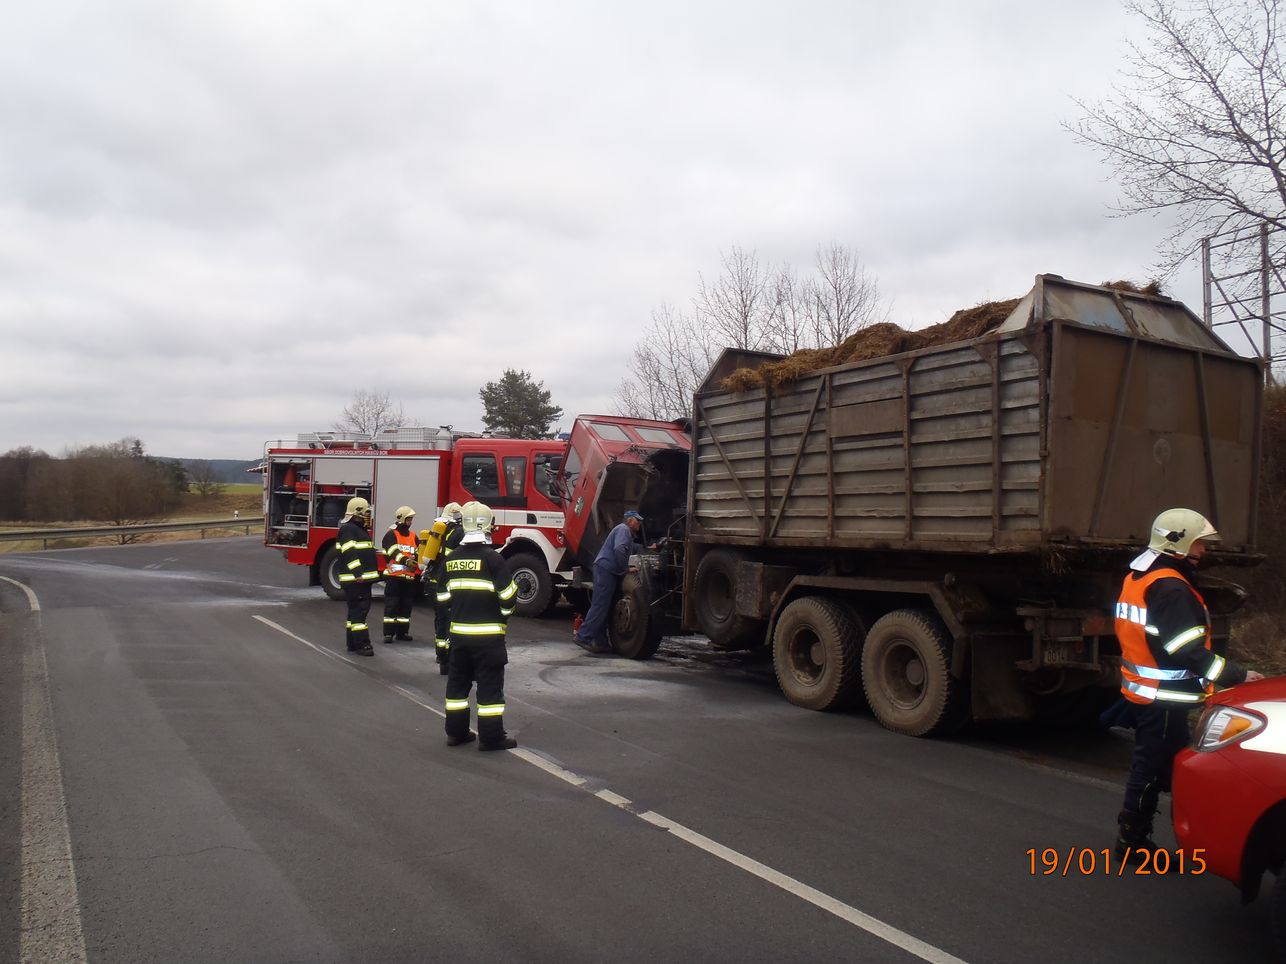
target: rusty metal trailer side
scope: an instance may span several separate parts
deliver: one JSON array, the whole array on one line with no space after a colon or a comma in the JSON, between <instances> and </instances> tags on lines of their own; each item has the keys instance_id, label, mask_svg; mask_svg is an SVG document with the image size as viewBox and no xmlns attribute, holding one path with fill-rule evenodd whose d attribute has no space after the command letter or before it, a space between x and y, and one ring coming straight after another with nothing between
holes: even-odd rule
<instances>
[{"instance_id":1,"label":"rusty metal trailer side","mask_svg":"<svg viewBox=\"0 0 1286 964\"><path fill-rule=\"evenodd\" d=\"M966 553L1033 552L1049 546L1128 548L1147 541L1147 526L1157 511L1176 504L1196 508L1214 519L1230 552L1250 551L1254 541L1262 372L1258 363L1233 354L1178 303L1043 277L1001 330L977 339L811 373L785 388L734 393L720 390L713 375L695 398L689 538L694 543L754 547Z\"/></svg>"}]
</instances>

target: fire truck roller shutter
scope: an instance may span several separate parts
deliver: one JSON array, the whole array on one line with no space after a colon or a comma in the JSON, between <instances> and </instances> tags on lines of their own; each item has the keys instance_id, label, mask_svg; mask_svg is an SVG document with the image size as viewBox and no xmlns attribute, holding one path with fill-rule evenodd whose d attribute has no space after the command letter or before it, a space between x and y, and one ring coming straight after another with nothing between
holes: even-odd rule
<instances>
[{"instance_id":1,"label":"fire truck roller shutter","mask_svg":"<svg viewBox=\"0 0 1286 964\"><path fill-rule=\"evenodd\" d=\"M376 460L376 478L375 497L372 501L375 507L375 523L373 531L382 533L395 524L395 510L400 506L437 505L440 460L437 456L403 457L383 457Z\"/></svg>"}]
</instances>

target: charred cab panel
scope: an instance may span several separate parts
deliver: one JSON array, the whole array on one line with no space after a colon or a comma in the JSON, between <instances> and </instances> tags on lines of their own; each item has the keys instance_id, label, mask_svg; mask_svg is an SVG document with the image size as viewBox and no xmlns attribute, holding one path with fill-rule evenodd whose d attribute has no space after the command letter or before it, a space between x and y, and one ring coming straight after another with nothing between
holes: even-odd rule
<instances>
[{"instance_id":1,"label":"charred cab panel","mask_svg":"<svg viewBox=\"0 0 1286 964\"><path fill-rule=\"evenodd\" d=\"M649 544L666 536L680 540L688 480L689 438L678 423L588 415L577 420L572 430L567 457L554 487L563 503L567 544L574 550L576 564L588 570L611 529L621 522L624 510L636 507L644 517L643 540Z\"/></svg>"}]
</instances>

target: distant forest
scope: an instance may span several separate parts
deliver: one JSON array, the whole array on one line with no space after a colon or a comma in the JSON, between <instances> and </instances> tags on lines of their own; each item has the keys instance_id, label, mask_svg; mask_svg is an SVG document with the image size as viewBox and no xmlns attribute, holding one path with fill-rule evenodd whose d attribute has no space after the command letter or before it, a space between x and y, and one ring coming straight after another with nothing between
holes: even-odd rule
<instances>
[{"instance_id":1,"label":"distant forest","mask_svg":"<svg viewBox=\"0 0 1286 964\"><path fill-rule=\"evenodd\" d=\"M245 472L257 461L168 459L146 455L142 441L128 437L110 444L81 447L58 458L30 447L17 448L0 456L0 521L95 521L123 525L162 516L177 507L190 488L207 495L229 482L256 481L258 477Z\"/></svg>"}]
</instances>

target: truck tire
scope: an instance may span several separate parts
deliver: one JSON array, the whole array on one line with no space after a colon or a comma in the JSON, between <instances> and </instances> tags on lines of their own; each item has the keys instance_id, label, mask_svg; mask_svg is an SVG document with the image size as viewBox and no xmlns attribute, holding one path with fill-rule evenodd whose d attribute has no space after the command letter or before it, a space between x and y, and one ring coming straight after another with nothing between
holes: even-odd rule
<instances>
[{"instance_id":1,"label":"truck tire","mask_svg":"<svg viewBox=\"0 0 1286 964\"><path fill-rule=\"evenodd\" d=\"M332 544L323 553L318 562L318 575L320 584L328 597L337 600L345 600L345 594L342 586L338 580L338 567L340 556L338 548Z\"/></svg>"},{"instance_id":2,"label":"truck tire","mask_svg":"<svg viewBox=\"0 0 1286 964\"><path fill-rule=\"evenodd\" d=\"M528 552L518 552L508 559L511 577L517 586L516 603L516 615L527 617L537 617L545 614L556 599L552 577L542 556Z\"/></svg>"},{"instance_id":3,"label":"truck tire","mask_svg":"<svg viewBox=\"0 0 1286 964\"><path fill-rule=\"evenodd\" d=\"M695 577L693 593L693 610L698 627L716 649L729 650L750 648L763 640L763 625L761 621L736 614L735 603L737 553L729 549L717 548L706 553L699 563Z\"/></svg>"},{"instance_id":4,"label":"truck tire","mask_svg":"<svg viewBox=\"0 0 1286 964\"><path fill-rule=\"evenodd\" d=\"M796 705L815 710L839 709L851 704L858 690L860 653L863 645L861 627L848 607L823 597L803 597L788 603L778 620L773 636L773 663L779 686L788 700Z\"/></svg>"},{"instance_id":5,"label":"truck tire","mask_svg":"<svg viewBox=\"0 0 1286 964\"><path fill-rule=\"evenodd\" d=\"M648 592L638 574L628 572L623 578L613 603L608 620L607 633L610 644L616 653L627 658L640 660L650 658L658 649L663 637L663 628L660 621L650 616Z\"/></svg>"},{"instance_id":6,"label":"truck tire","mask_svg":"<svg viewBox=\"0 0 1286 964\"><path fill-rule=\"evenodd\" d=\"M885 614L870 628L862 654L862 678L867 701L879 722L892 731L915 737L947 734L955 730L967 718L968 692L964 682L950 674L951 635L936 614L929 610L901 609Z\"/></svg>"}]
</instances>

